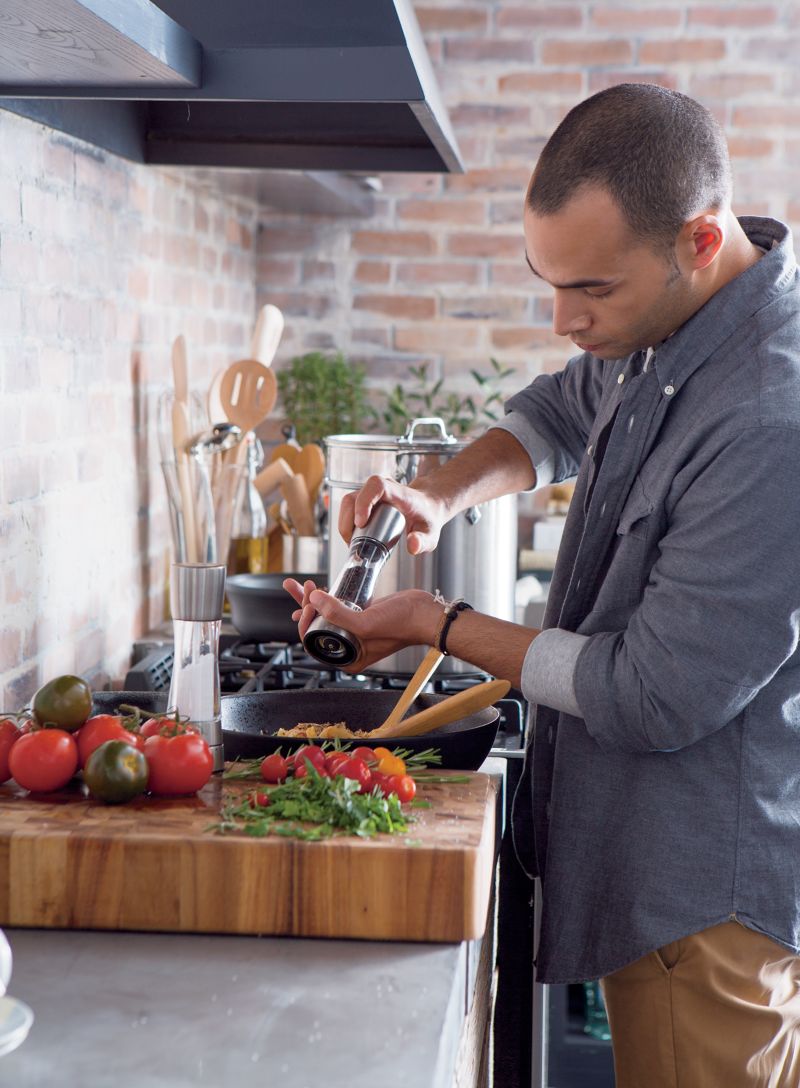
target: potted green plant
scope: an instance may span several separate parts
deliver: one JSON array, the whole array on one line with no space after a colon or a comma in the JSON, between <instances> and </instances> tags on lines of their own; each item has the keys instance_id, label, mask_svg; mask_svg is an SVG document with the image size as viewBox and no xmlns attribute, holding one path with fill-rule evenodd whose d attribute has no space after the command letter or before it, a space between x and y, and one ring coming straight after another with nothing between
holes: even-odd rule
<instances>
[{"instance_id":1,"label":"potted green plant","mask_svg":"<svg viewBox=\"0 0 800 1088\"><path fill-rule=\"evenodd\" d=\"M419 417L433 416L442 418L448 431L462 437L494 422L502 413L503 394L498 384L515 372L515 368L503 367L496 359L490 358L491 371L488 375L471 368L470 373L478 388L475 393L443 391L444 379L432 381L428 376L428 363L408 367L413 382L407 387L398 383L386 394L384 403L378 408L371 406L368 410L375 424L383 428L390 434L403 434L410 422Z\"/></svg>"},{"instance_id":2,"label":"potted green plant","mask_svg":"<svg viewBox=\"0 0 800 1088\"><path fill-rule=\"evenodd\" d=\"M330 356L320 352L311 352L293 358L277 375L280 402L287 419L295 428L297 441L302 445L313 442L320 443L327 434L358 433L364 429L367 413L364 385L364 368L347 360L340 351Z\"/></svg>"}]
</instances>

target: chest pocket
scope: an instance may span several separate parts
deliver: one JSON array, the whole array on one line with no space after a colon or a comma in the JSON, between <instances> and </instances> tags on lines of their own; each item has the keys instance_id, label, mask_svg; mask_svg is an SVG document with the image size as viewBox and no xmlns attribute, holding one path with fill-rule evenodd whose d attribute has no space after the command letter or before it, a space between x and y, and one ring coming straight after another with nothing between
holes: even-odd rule
<instances>
[{"instance_id":1,"label":"chest pocket","mask_svg":"<svg viewBox=\"0 0 800 1088\"><path fill-rule=\"evenodd\" d=\"M643 538L647 537L650 524L649 520L655 507L655 503L645 492L640 479L637 477L634 481L620 517L616 532L619 537Z\"/></svg>"}]
</instances>

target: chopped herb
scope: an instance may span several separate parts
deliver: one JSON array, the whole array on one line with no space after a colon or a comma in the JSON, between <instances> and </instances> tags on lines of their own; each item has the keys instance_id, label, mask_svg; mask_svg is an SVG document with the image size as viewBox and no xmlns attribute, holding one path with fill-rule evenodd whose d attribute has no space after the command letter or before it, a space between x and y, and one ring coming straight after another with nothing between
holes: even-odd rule
<instances>
[{"instance_id":1,"label":"chopped herb","mask_svg":"<svg viewBox=\"0 0 800 1088\"><path fill-rule=\"evenodd\" d=\"M214 828L219 834L234 831L256 836L276 834L313 841L340 835L354 834L361 837L371 837L377 833L395 833L407 831L410 817L405 814L396 795L383 797L377 791L367 794L358 793L358 782L344 777L330 778L321 776L309 765L308 775L300 779L293 779L269 789L269 805L253 807L251 794L222 802L220 823Z\"/></svg>"}]
</instances>

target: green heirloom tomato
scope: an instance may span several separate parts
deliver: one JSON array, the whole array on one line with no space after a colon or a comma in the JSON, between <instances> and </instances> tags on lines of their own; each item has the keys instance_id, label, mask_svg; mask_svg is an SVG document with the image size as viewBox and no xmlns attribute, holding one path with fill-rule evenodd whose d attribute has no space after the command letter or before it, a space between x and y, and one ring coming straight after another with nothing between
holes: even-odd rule
<instances>
[{"instance_id":1,"label":"green heirloom tomato","mask_svg":"<svg viewBox=\"0 0 800 1088\"><path fill-rule=\"evenodd\" d=\"M102 744L91 753L83 770L84 780L93 796L109 803L120 803L128 801L144 792L147 786L149 772L147 760L141 751L132 745L120 740L109 740Z\"/></svg>"},{"instance_id":2,"label":"green heirloom tomato","mask_svg":"<svg viewBox=\"0 0 800 1088\"><path fill-rule=\"evenodd\" d=\"M93 706L91 688L80 676L64 675L51 680L38 689L34 696L32 706L33 714L39 725L53 725L68 732L75 731L83 725L92 713Z\"/></svg>"}]
</instances>

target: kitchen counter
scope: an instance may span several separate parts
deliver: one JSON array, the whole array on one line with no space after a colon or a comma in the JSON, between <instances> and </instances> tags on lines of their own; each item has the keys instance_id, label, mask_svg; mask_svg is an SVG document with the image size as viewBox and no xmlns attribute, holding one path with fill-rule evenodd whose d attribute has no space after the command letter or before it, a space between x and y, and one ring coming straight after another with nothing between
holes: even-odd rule
<instances>
[{"instance_id":1,"label":"kitchen counter","mask_svg":"<svg viewBox=\"0 0 800 1088\"><path fill-rule=\"evenodd\" d=\"M482 941L454 945L6 929L15 961L9 993L32 1007L36 1019L25 1043L0 1061L0 1083L22 1088L51 1088L57 1084L87 1088L229 1088L261 1088L278 1083L284 1088L315 1088L321 1084L345 1088L451 1088Z\"/></svg>"},{"instance_id":2,"label":"kitchen counter","mask_svg":"<svg viewBox=\"0 0 800 1088\"><path fill-rule=\"evenodd\" d=\"M22 1088L49 1088L58 1083L85 1088L260 1088L277 1083L283 1088L315 1088L323 1084L341 1088L451 1088L485 1084L494 958L494 906L482 940L447 944L5 928L14 958L9 994L29 1004L36 1018L25 1043L0 1061L0 1083ZM489 758L481 769L504 778L505 762Z\"/></svg>"}]
</instances>

